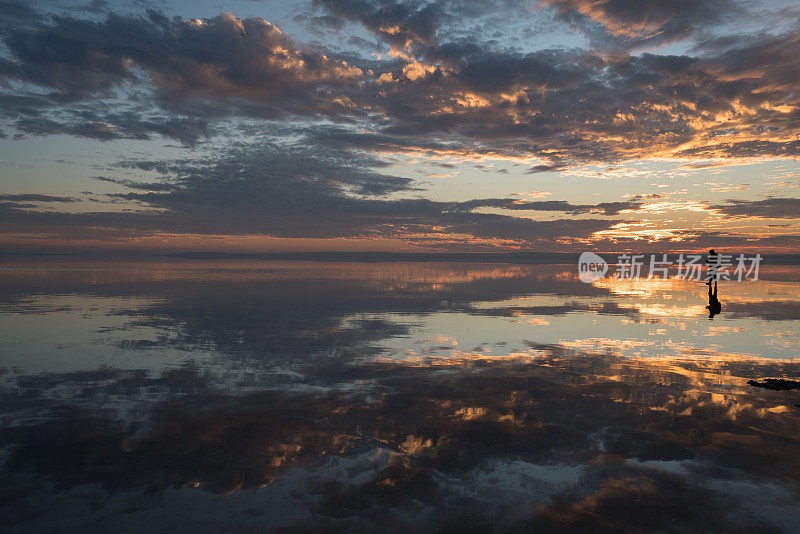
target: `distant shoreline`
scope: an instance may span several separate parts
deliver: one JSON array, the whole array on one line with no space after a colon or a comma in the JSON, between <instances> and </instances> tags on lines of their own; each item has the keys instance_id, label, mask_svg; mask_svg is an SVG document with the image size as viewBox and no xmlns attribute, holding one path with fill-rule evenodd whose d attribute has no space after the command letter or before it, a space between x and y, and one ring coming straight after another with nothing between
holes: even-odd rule
<instances>
[{"instance_id":1,"label":"distant shoreline","mask_svg":"<svg viewBox=\"0 0 800 534\"><path fill-rule=\"evenodd\" d=\"M253 253L221 252L145 253L81 252L0 252L0 257L50 257L91 258L167 258L190 260L242 260L247 259L289 261L307 261L341 263L381 263L406 262L431 263L435 262L472 263L545 264L576 264L580 253L510 252L481 253L477 252L452 253L446 252L414 253L392 252L275 252ZM800 265L800 254L762 254L763 264L784 265ZM597 253L613 263L620 253ZM639 252L647 257L648 259L651 253ZM672 256L680 253L666 252ZM749 257L755 253L744 253ZM740 252L734 252L733 257L737 256Z\"/></svg>"}]
</instances>

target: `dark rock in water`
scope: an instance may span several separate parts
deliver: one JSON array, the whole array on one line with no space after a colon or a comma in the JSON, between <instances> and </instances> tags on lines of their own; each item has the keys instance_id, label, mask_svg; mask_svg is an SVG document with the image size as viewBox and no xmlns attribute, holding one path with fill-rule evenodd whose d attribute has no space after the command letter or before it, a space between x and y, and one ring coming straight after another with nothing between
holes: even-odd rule
<instances>
[{"instance_id":1,"label":"dark rock in water","mask_svg":"<svg viewBox=\"0 0 800 534\"><path fill-rule=\"evenodd\" d=\"M758 382L754 380L749 380L748 384L752 386L777 391L800 389L800 381L768 378L762 382Z\"/></svg>"}]
</instances>

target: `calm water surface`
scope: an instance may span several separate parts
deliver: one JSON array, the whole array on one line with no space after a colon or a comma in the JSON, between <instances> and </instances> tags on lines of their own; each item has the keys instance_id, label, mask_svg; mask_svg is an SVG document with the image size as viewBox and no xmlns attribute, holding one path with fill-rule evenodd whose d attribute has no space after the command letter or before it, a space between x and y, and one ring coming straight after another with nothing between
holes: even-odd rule
<instances>
[{"instance_id":1,"label":"calm water surface","mask_svg":"<svg viewBox=\"0 0 800 534\"><path fill-rule=\"evenodd\" d=\"M721 314L708 320L706 285L680 280L600 280L590 285L579 282L573 265L402 263L360 264L262 261L6 259L0 267L0 529L11 532L78 531L164 531L423 531L796 532L800 523L800 390L771 391L747 383L766 378L798 379L800 371L800 266L764 265L758 282L720 282Z\"/></svg>"}]
</instances>

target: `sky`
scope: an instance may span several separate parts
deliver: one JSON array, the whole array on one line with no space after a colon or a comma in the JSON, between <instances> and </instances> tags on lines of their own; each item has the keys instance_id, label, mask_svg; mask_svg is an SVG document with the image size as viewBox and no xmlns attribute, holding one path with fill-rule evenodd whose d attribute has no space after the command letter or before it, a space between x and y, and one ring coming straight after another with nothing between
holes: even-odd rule
<instances>
[{"instance_id":1,"label":"sky","mask_svg":"<svg viewBox=\"0 0 800 534\"><path fill-rule=\"evenodd\" d=\"M795 252L800 244L800 63L800 6L790 1L680 0L483 0L386 1L378 0L231 1L106 1L6 2L0 11L0 252L95 251L499 251L722 251Z\"/></svg>"}]
</instances>

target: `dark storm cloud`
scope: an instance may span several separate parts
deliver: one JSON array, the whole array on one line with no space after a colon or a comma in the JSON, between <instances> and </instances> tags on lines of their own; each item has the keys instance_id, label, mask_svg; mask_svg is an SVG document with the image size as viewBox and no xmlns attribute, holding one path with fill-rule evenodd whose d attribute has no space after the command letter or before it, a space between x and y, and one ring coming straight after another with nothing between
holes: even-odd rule
<instances>
[{"instance_id":1,"label":"dark storm cloud","mask_svg":"<svg viewBox=\"0 0 800 534\"><path fill-rule=\"evenodd\" d=\"M4 28L1 34L10 54L0 62L0 76L9 81L21 81L49 93L16 95L5 115L20 122L21 133L58 131L103 139L160 133L191 144L209 133L205 128L163 124L172 118L127 127L122 117L103 112L82 121L77 113L58 121L49 115L30 116L31 110L49 109L60 102L112 95L122 98L133 89L146 89L136 97L141 105L156 106L186 122L193 117L211 122L242 115L261 118L293 115L334 119L343 124L326 141L365 149L541 158L529 172L559 171L572 164L674 155L688 158L739 157L792 157L798 153L795 133L800 127L794 95L800 87L800 70L795 61L800 45L796 32L729 39L718 37L699 42L691 55L603 55L572 49L553 49L525 52L480 42L447 41L437 37L437 28L458 18L478 16L460 2L398 3L361 0L333 0L321 3L328 16L357 21L394 46L411 44L416 58L365 59L356 55L339 57L325 49L304 47L261 18L240 20L228 14L201 21L170 19L154 11L143 17L112 14L100 21L55 17ZM669 26L667 19L704 21L704 13L731 10L712 1L652 9L658 16L650 22ZM638 12L631 2L606 2L603 9L635 26ZM496 8L512 9L502 1Z\"/></svg>"},{"instance_id":2,"label":"dark storm cloud","mask_svg":"<svg viewBox=\"0 0 800 534\"><path fill-rule=\"evenodd\" d=\"M131 189L149 191L170 191L174 189L174 185L168 182L143 182L130 179L106 177L107 176L98 176L94 179L105 182L117 184ZM135 167L142 169L151 166L143 165ZM130 165L122 164L119 166L128 166Z\"/></svg>"},{"instance_id":3,"label":"dark storm cloud","mask_svg":"<svg viewBox=\"0 0 800 534\"><path fill-rule=\"evenodd\" d=\"M360 77L360 71L317 53L301 50L275 26L262 19L240 20L227 14L202 21L171 19L156 11L149 11L146 17L126 16L111 14L102 22L53 16L51 24L40 23L25 27L3 29L3 39L12 56L0 60L0 74L4 79L23 81L50 89L54 98L68 101L108 94L124 83L138 81L137 69L144 70L166 100L192 97L241 98L264 101L312 91L322 84L337 85Z\"/></svg>"},{"instance_id":4,"label":"dark storm cloud","mask_svg":"<svg viewBox=\"0 0 800 534\"><path fill-rule=\"evenodd\" d=\"M587 0L540 0L538 4L554 8L559 18L584 32L597 45L635 47L658 45L690 38L708 31L709 27L735 15L740 9L735 1L731 0Z\"/></svg>"},{"instance_id":5,"label":"dark storm cloud","mask_svg":"<svg viewBox=\"0 0 800 534\"><path fill-rule=\"evenodd\" d=\"M387 167L386 163L369 156L312 146L302 142L293 144L277 141L238 146L210 157L168 161L133 160L120 163L121 167L162 172L171 175L173 185L172 192L182 200L189 202L205 199L216 205L271 202L276 204L287 199L270 200L269 196L275 194L297 197L298 201L307 196L334 196L349 192L359 195L381 196L396 192L414 190L410 179L383 174L378 171ZM211 189L219 189L212 195L207 195Z\"/></svg>"},{"instance_id":6,"label":"dark storm cloud","mask_svg":"<svg viewBox=\"0 0 800 534\"><path fill-rule=\"evenodd\" d=\"M378 48L377 43L367 40L357 36L349 36L347 43L350 45L354 46L368 50L374 50Z\"/></svg>"},{"instance_id":7,"label":"dark storm cloud","mask_svg":"<svg viewBox=\"0 0 800 534\"><path fill-rule=\"evenodd\" d=\"M530 4L523 0L485 0L479 3L468 0L314 0L315 5L341 21L349 21L358 23L389 45L394 53L417 54L424 53L432 46L445 42L445 47L452 48L447 42L456 27L467 24L475 24L473 32L484 32L485 28L502 23L507 17L528 17ZM469 46L476 48L481 46L472 39Z\"/></svg>"},{"instance_id":8,"label":"dark storm cloud","mask_svg":"<svg viewBox=\"0 0 800 534\"><path fill-rule=\"evenodd\" d=\"M556 239L586 238L596 231L607 229L620 221L591 219L576 220L566 219L540 221L454 209L452 204L422 200L388 200L352 198L344 195L303 195L275 190L273 195L257 186L227 186L216 183L165 193L119 193L118 198L137 200L150 207L164 208L168 211L102 212L77 214L30 211L7 209L0 216L0 226L7 234L38 233L43 237L111 241L161 232L194 234L257 235L302 238L368 237L401 239L410 243L448 248L448 244L479 250L503 246L481 243L480 238L509 240L521 244L553 245ZM454 240L453 234L471 236L470 240Z\"/></svg>"},{"instance_id":9,"label":"dark storm cloud","mask_svg":"<svg viewBox=\"0 0 800 534\"><path fill-rule=\"evenodd\" d=\"M0 10L4 15L0 22L0 28L5 28L39 19L41 15L27 3L23 1L12 1L4 1L0 2Z\"/></svg>"},{"instance_id":10,"label":"dark storm cloud","mask_svg":"<svg viewBox=\"0 0 800 534\"><path fill-rule=\"evenodd\" d=\"M567 166L563 164L558 164L546 165L542 164L533 166L526 171L527 174L534 174L538 173L547 172L559 171L565 169Z\"/></svg>"},{"instance_id":11,"label":"dark storm cloud","mask_svg":"<svg viewBox=\"0 0 800 534\"><path fill-rule=\"evenodd\" d=\"M344 26L344 22L342 19L335 17L331 15L323 15L321 16L316 16L309 19L308 28L314 28L318 26L328 26L332 28L337 30L341 30Z\"/></svg>"},{"instance_id":12,"label":"dark storm cloud","mask_svg":"<svg viewBox=\"0 0 800 534\"><path fill-rule=\"evenodd\" d=\"M0 202L73 202L76 200L72 197L55 196L43 194L0 194Z\"/></svg>"},{"instance_id":13,"label":"dark storm cloud","mask_svg":"<svg viewBox=\"0 0 800 534\"><path fill-rule=\"evenodd\" d=\"M800 199L792 198L769 198L762 200L742 200L732 199L726 200L727 204L715 205L710 207L728 216L735 217L776 218L796 219L800 219Z\"/></svg>"},{"instance_id":14,"label":"dark storm cloud","mask_svg":"<svg viewBox=\"0 0 800 534\"><path fill-rule=\"evenodd\" d=\"M139 114L132 113L112 113L101 115L93 113L75 113L76 117L68 122L58 122L41 116L34 118L19 120L14 124L17 130L25 134L37 136L59 134L65 134L105 141L120 139L132 139L145 140L156 134L179 140L185 145L195 145L199 139L210 136L209 123L203 119L176 117L164 117L142 118Z\"/></svg>"},{"instance_id":15,"label":"dark storm cloud","mask_svg":"<svg viewBox=\"0 0 800 534\"><path fill-rule=\"evenodd\" d=\"M396 238L423 245L446 245L451 235L460 234L491 240L496 239L545 244L560 238L585 238L595 231L607 229L620 221L595 219L538 221L506 215L474 212L480 206L514 206L513 201L498 199L460 203L452 203L416 198L380 198L393 193L410 193L415 191L410 179L383 174L387 164L370 156L314 145L263 142L240 146L207 158L163 161L128 161L121 164L121 168L159 173L158 179L138 182L130 179L105 176L99 179L128 187L133 191L111 194L110 198L140 203L140 208L134 212L76 214L26 211L9 206L0 215L0 227L7 233L39 233L80 238L118 239L144 232L162 232L243 235L269 235L273 237L369 237ZM558 205L560 211L592 212L594 206L577 207ZM596 211L611 213L601 205Z\"/></svg>"},{"instance_id":16,"label":"dark storm cloud","mask_svg":"<svg viewBox=\"0 0 800 534\"><path fill-rule=\"evenodd\" d=\"M44 194L0 194L0 219L5 214L9 214L17 211L33 209L39 207L38 204L61 203L71 203L79 200L72 197L67 197Z\"/></svg>"},{"instance_id":17,"label":"dark storm cloud","mask_svg":"<svg viewBox=\"0 0 800 534\"><path fill-rule=\"evenodd\" d=\"M378 0L315 0L316 4L323 7L337 18L361 22L368 29L378 35L397 50L401 50L408 45L420 44L425 45L430 44L434 41L435 33L440 24L444 11L440 3L419 1L401 2Z\"/></svg>"}]
</instances>

